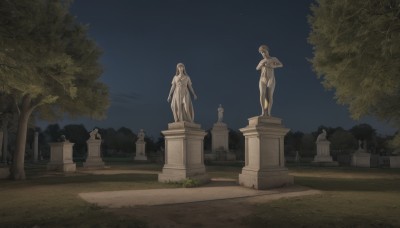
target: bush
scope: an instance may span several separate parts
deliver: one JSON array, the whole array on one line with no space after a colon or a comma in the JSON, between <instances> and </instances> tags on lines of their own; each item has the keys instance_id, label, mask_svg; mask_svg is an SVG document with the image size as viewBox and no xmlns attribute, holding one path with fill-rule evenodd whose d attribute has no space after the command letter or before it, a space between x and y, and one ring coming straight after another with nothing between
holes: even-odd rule
<instances>
[{"instance_id":1,"label":"bush","mask_svg":"<svg viewBox=\"0 0 400 228\"><path fill-rule=\"evenodd\" d=\"M186 178L186 179L182 181L182 187L186 188L190 188L199 186L199 181L197 180L192 179L188 178Z\"/></svg>"}]
</instances>

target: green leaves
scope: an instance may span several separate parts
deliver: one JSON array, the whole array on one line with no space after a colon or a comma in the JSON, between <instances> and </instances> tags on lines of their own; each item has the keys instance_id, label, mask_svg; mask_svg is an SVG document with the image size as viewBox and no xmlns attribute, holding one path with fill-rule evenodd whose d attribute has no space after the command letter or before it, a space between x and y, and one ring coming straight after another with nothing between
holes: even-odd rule
<instances>
[{"instance_id":1,"label":"green leaves","mask_svg":"<svg viewBox=\"0 0 400 228\"><path fill-rule=\"evenodd\" d=\"M321 79L325 88L335 90L335 98L339 104L348 105L353 118L358 119L367 115L372 115L400 126L400 106L398 105L400 96L400 0L383 0L379 1L371 0L359 1L337 0L316 0L317 4L311 7L313 15L309 17L310 28L309 41L314 47L314 56L311 61L315 71Z\"/></svg>"},{"instance_id":2,"label":"green leaves","mask_svg":"<svg viewBox=\"0 0 400 228\"><path fill-rule=\"evenodd\" d=\"M102 83L98 81L103 69L99 63L101 52L93 40L87 38L87 27L78 23L68 10L69 5L66 1L58 0L20 0L18 1L0 1L0 79L2 83L0 90L15 97L17 101L27 94L33 98L31 107L38 107L37 112L42 118L51 119L61 117L66 113L72 116L85 115L98 118L103 116L109 104L107 87ZM51 103L51 107L42 107Z\"/></svg>"}]
</instances>

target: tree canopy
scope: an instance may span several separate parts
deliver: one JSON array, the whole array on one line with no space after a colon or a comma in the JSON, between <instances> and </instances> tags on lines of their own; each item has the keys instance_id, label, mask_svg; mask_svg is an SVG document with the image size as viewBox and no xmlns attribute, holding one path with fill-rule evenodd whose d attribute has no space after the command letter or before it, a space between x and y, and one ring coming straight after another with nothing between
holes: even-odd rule
<instances>
[{"instance_id":1,"label":"tree canopy","mask_svg":"<svg viewBox=\"0 0 400 228\"><path fill-rule=\"evenodd\" d=\"M0 91L13 95L18 102L24 95L30 95L32 106L38 106L41 118L60 117L67 113L73 116L86 115L93 117L103 117L108 104L108 91L106 86L98 80L102 72L102 68L99 62L101 52L96 43L88 38L86 26L77 23L74 17L68 11L68 2L57 0L41 0L36 1L22 0L18 1L0 1L0 42L4 48L0 53L0 79L2 83ZM53 103L52 107L39 105Z\"/></svg>"},{"instance_id":2,"label":"tree canopy","mask_svg":"<svg viewBox=\"0 0 400 228\"><path fill-rule=\"evenodd\" d=\"M335 98L339 104L347 105L353 118L358 119L364 116L371 115L392 123L400 128L400 0L383 0L379 1L373 0L356 1L340 0L316 0L316 4L311 6L312 14L309 18L311 29L309 36L309 41L313 46L314 55L311 61L314 69L322 81L324 88L335 90Z\"/></svg>"}]
</instances>

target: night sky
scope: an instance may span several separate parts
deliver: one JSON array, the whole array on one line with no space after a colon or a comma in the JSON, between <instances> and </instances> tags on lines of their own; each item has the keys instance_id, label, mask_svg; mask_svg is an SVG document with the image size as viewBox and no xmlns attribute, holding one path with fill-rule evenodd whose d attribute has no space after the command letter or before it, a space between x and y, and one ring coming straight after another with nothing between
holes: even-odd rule
<instances>
[{"instance_id":1,"label":"night sky","mask_svg":"<svg viewBox=\"0 0 400 228\"><path fill-rule=\"evenodd\" d=\"M136 133L142 128L151 136L158 137L161 130L166 130L168 123L173 122L173 116L167 99L177 63L184 62L188 74L191 78L198 100L193 101L195 113L195 122L200 124L204 130L210 129L217 120L217 108L221 103L225 110L224 120L230 128L236 130L246 126L249 118L261 114L258 84L260 72L255 69L262 57L258 52L258 48L262 43L270 47L270 55L277 57L283 64L283 68L275 69L276 83L272 115L283 119L284 126L294 131L310 132L317 130L318 126L341 127L348 129L356 124L367 123L378 130L379 134L393 134L394 128L383 122L379 122L373 118L367 118L357 121L351 119L346 107L336 104L333 91L326 91L313 71L308 59L312 57L312 48L307 42L309 28L307 17L312 0L250 0L99 0L93 1L75 0L71 8L72 14L76 15L78 21L89 26L89 36L94 39L104 52L101 62L105 68L101 80L109 86L111 103L106 120L96 121L85 118L61 121L59 125L83 123L88 130L96 126L104 128L111 127L117 129L122 126L127 127ZM47 122L42 122L42 126L47 126Z\"/></svg>"}]
</instances>

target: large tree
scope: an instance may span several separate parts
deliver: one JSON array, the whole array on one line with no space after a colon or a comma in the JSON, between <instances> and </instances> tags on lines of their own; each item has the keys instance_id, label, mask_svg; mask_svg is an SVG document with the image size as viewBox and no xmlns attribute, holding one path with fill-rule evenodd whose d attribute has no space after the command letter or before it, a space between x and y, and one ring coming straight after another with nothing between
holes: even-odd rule
<instances>
[{"instance_id":1,"label":"large tree","mask_svg":"<svg viewBox=\"0 0 400 228\"><path fill-rule=\"evenodd\" d=\"M53 119L68 114L73 117L83 115L102 118L108 105L108 88L98 80L102 72L99 60L101 53L96 44L88 38L86 27L78 23L69 12L69 1L57 0L20 0L16 1L4 0L0 3L0 77L1 85L0 92L12 95L14 101L18 109L19 116L16 145L11 172L11 179L25 179L24 164L24 155L28 121L33 112L38 118Z\"/></svg>"},{"instance_id":2,"label":"large tree","mask_svg":"<svg viewBox=\"0 0 400 228\"><path fill-rule=\"evenodd\" d=\"M347 105L353 118L358 119L364 116L371 115L392 123L400 128L400 0L360 0L356 1L342 0L316 0L316 4L311 6L312 14L309 18L311 29L309 36L309 41L314 47L314 55L311 61L314 69L322 80L324 87L335 91L335 98L339 104Z\"/></svg>"}]
</instances>

